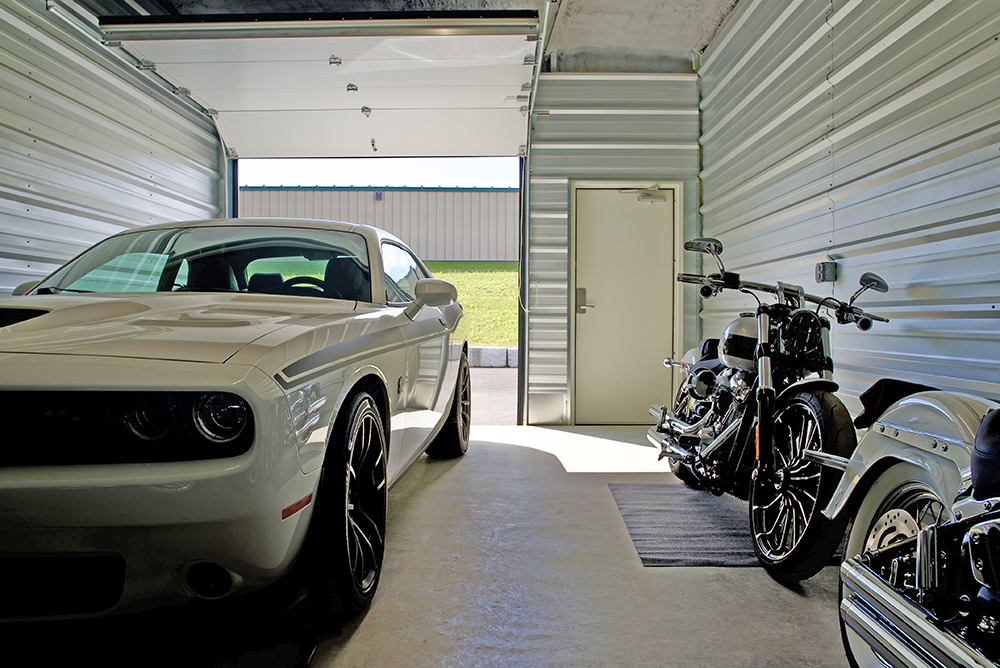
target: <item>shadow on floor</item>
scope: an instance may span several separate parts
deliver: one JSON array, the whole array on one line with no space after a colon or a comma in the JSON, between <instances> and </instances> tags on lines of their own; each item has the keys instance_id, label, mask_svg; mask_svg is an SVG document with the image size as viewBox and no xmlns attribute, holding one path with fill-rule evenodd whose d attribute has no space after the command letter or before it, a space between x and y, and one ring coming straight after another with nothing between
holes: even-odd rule
<instances>
[{"instance_id":1,"label":"shadow on floor","mask_svg":"<svg viewBox=\"0 0 1000 668\"><path fill-rule=\"evenodd\" d=\"M244 595L227 601L186 603L152 611L95 619L10 623L0 624L0 641L7 655L26 657L25 665L45 665L156 666L181 666L197 668L303 668L308 665L319 642L341 636L345 629L358 624L359 620L346 621L311 600L307 589L268 590Z\"/></svg>"}]
</instances>

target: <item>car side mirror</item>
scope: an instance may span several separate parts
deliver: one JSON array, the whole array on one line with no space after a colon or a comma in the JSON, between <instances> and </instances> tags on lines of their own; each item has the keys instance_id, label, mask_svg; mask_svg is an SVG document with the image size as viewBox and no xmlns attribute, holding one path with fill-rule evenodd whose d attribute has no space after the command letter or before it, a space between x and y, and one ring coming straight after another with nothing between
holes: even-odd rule
<instances>
[{"instance_id":1,"label":"car side mirror","mask_svg":"<svg viewBox=\"0 0 1000 668\"><path fill-rule=\"evenodd\" d=\"M413 320L425 305L439 307L452 305L457 299L457 290L451 283L438 279L419 279L414 287L415 298L404 312L409 319Z\"/></svg>"},{"instance_id":2,"label":"car side mirror","mask_svg":"<svg viewBox=\"0 0 1000 668\"><path fill-rule=\"evenodd\" d=\"M26 294L32 290L39 285L41 281L36 280L23 283L15 287L11 294L14 296L20 296Z\"/></svg>"}]
</instances>

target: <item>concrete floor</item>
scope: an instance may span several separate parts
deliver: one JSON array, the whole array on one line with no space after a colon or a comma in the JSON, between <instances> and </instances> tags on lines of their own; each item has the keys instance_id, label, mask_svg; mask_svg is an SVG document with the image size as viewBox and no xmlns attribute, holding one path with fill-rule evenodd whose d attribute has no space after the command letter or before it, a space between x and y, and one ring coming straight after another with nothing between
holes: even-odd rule
<instances>
[{"instance_id":1,"label":"concrete floor","mask_svg":"<svg viewBox=\"0 0 1000 668\"><path fill-rule=\"evenodd\" d=\"M145 614L71 622L0 625L0 640L9 656L31 656L32 665L84 665L90 658L106 666L264 666L271 668L382 666L652 666L681 667L846 666L837 623L837 570L831 567L796 589L783 588L757 568L643 568L608 487L608 482L676 482L644 441L645 428L547 428L475 425L468 455L454 461L419 460L390 492L388 543L380 588L368 613L345 624L315 613L307 593L279 600L267 591L203 606L179 606Z\"/></svg>"},{"instance_id":2,"label":"concrete floor","mask_svg":"<svg viewBox=\"0 0 1000 668\"><path fill-rule=\"evenodd\" d=\"M650 449L643 446L645 428L563 429L476 426L468 455L455 461L420 460L390 493L388 548L380 589L368 614L346 626L342 636L319 641L311 666L360 666L846 666L837 621L837 569L831 567L794 590L779 585L757 568L642 568L609 489L608 482L674 482Z\"/></svg>"},{"instance_id":3,"label":"concrete floor","mask_svg":"<svg viewBox=\"0 0 1000 668\"><path fill-rule=\"evenodd\" d=\"M470 369L472 392L472 425L515 425L517 414L517 378L518 370L514 368L496 368L474 367Z\"/></svg>"}]
</instances>

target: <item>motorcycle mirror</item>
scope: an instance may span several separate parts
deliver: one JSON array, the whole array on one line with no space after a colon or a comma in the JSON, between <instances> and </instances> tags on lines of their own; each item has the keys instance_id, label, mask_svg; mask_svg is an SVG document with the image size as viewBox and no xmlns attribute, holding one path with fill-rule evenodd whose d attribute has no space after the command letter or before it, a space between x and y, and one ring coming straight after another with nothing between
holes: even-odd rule
<instances>
[{"instance_id":1,"label":"motorcycle mirror","mask_svg":"<svg viewBox=\"0 0 1000 668\"><path fill-rule=\"evenodd\" d=\"M720 274L725 274L725 269L720 256L723 250L723 246L721 242L714 238L697 238L684 242L684 248L685 250L710 254L715 260L718 266Z\"/></svg>"},{"instance_id":2,"label":"motorcycle mirror","mask_svg":"<svg viewBox=\"0 0 1000 668\"><path fill-rule=\"evenodd\" d=\"M883 293L887 292L889 287L886 281L879 276L870 272L865 272L860 279L860 288L853 294L848 303L850 307L860 295L870 289Z\"/></svg>"},{"instance_id":3,"label":"motorcycle mirror","mask_svg":"<svg viewBox=\"0 0 1000 668\"><path fill-rule=\"evenodd\" d=\"M684 249L688 251L706 253L716 256L720 255L723 251L723 245L719 240L712 238L697 238L684 242Z\"/></svg>"},{"instance_id":4,"label":"motorcycle mirror","mask_svg":"<svg viewBox=\"0 0 1000 668\"><path fill-rule=\"evenodd\" d=\"M888 291L889 287L886 281L876 274L869 272L865 272L860 279L860 285L866 289L872 289L881 293L885 293Z\"/></svg>"}]
</instances>

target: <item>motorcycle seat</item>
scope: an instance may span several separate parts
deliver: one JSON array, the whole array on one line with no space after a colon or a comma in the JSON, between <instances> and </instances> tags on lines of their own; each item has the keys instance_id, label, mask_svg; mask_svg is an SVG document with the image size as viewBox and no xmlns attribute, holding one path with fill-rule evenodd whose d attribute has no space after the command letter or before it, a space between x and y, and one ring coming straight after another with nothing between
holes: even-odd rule
<instances>
[{"instance_id":1,"label":"motorcycle seat","mask_svg":"<svg viewBox=\"0 0 1000 668\"><path fill-rule=\"evenodd\" d=\"M1000 496L1000 410L992 410L982 421L976 435L971 455L971 469L973 485L973 495L976 500L983 500Z\"/></svg>"},{"instance_id":2,"label":"motorcycle seat","mask_svg":"<svg viewBox=\"0 0 1000 668\"><path fill-rule=\"evenodd\" d=\"M885 411L893 404L906 397L919 392L932 391L938 389L932 387L897 379L884 378L877 381L859 396L863 407L862 412L854 419L854 424L857 429L866 429L872 426Z\"/></svg>"}]
</instances>

